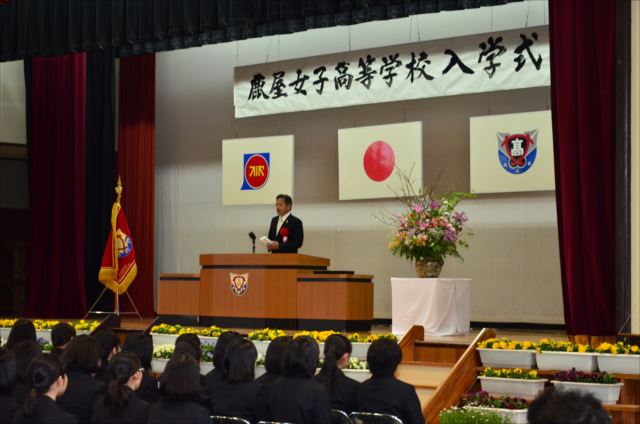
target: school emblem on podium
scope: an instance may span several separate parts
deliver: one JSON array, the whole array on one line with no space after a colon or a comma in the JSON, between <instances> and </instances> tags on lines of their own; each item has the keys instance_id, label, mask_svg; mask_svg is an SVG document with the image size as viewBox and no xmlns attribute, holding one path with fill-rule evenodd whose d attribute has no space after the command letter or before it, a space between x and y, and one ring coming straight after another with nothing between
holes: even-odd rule
<instances>
[{"instance_id":1,"label":"school emblem on podium","mask_svg":"<svg viewBox=\"0 0 640 424\"><path fill-rule=\"evenodd\" d=\"M236 296L241 296L245 294L248 288L249 273L241 274L230 273L230 286L232 293Z\"/></svg>"},{"instance_id":2,"label":"school emblem on podium","mask_svg":"<svg viewBox=\"0 0 640 424\"><path fill-rule=\"evenodd\" d=\"M522 174L529 170L533 165L537 156L537 138L538 130L534 130L526 132L510 134L497 132L498 144L498 155L500 163L503 169L511 174Z\"/></svg>"}]
</instances>

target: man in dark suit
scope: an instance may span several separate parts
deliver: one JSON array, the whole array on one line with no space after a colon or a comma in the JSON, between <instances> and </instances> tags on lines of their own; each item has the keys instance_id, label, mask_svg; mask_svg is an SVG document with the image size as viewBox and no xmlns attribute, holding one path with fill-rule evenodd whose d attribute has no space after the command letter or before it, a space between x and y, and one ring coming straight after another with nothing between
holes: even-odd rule
<instances>
[{"instance_id":1,"label":"man in dark suit","mask_svg":"<svg viewBox=\"0 0 640 424\"><path fill-rule=\"evenodd\" d=\"M302 246L304 237L302 221L291 214L292 203L292 199L289 195L281 194L276 197L276 206L277 216L272 219L268 235L268 237L272 242L267 245L267 249L273 253L297 253L299 248Z\"/></svg>"}]
</instances>

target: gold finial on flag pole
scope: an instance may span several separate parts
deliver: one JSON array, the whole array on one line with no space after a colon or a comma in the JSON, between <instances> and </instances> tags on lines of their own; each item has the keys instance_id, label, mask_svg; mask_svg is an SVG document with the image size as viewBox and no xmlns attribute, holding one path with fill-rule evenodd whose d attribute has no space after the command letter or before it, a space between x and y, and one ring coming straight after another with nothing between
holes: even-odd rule
<instances>
[{"instance_id":1,"label":"gold finial on flag pole","mask_svg":"<svg viewBox=\"0 0 640 424\"><path fill-rule=\"evenodd\" d=\"M116 203L120 204L121 194L123 189L122 188L121 178L122 177L118 176L118 180L117 185L115 189L115 191L117 195Z\"/></svg>"}]
</instances>

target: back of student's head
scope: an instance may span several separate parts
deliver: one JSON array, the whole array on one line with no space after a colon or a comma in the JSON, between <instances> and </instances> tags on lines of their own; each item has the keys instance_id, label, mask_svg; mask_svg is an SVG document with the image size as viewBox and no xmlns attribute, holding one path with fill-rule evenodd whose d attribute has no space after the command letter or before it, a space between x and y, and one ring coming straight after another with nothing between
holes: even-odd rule
<instances>
[{"instance_id":1,"label":"back of student's head","mask_svg":"<svg viewBox=\"0 0 640 424\"><path fill-rule=\"evenodd\" d=\"M590 394L585 394L573 391L561 391L550 389L545 391L541 394L530 404L528 412L528 420L530 424L606 424L611 422L611 418L608 413L604 410L601 403Z\"/></svg>"},{"instance_id":2,"label":"back of student's head","mask_svg":"<svg viewBox=\"0 0 640 424\"><path fill-rule=\"evenodd\" d=\"M324 363L320 371L319 376L322 382L329 390L333 389L341 373L339 366L339 362L342 357L346 355L349 356L352 351L352 344L346 337L340 334L332 334L326 339L324 349Z\"/></svg>"},{"instance_id":3,"label":"back of student's head","mask_svg":"<svg viewBox=\"0 0 640 424\"><path fill-rule=\"evenodd\" d=\"M32 361L27 370L29 384L33 391L37 395L42 395L48 392L53 384L61 377L64 378L66 371L62 362L58 356L47 354L39 354ZM25 402L24 408L26 417L31 417L34 410L34 398L32 394Z\"/></svg>"},{"instance_id":4,"label":"back of student's head","mask_svg":"<svg viewBox=\"0 0 640 424\"><path fill-rule=\"evenodd\" d=\"M5 395L10 393L13 389L17 380L17 365L15 352L5 347L0 347L0 395Z\"/></svg>"},{"instance_id":5,"label":"back of student's head","mask_svg":"<svg viewBox=\"0 0 640 424\"><path fill-rule=\"evenodd\" d=\"M65 322L59 322L58 324L54 325L51 331L51 341L54 348L58 348L63 346L70 342L71 339L76 336L76 332L74 327L69 324Z\"/></svg>"},{"instance_id":6,"label":"back of student's head","mask_svg":"<svg viewBox=\"0 0 640 424\"><path fill-rule=\"evenodd\" d=\"M191 333L185 333L180 335L176 338L175 343L176 344L180 342L186 342L191 344L199 348L201 347L201 341L199 337L195 334Z\"/></svg>"},{"instance_id":7,"label":"back of student's head","mask_svg":"<svg viewBox=\"0 0 640 424\"><path fill-rule=\"evenodd\" d=\"M42 353L41 347L36 341L24 340L15 344L12 349L15 354L18 375L18 379L23 382L27 382L28 378L27 371L30 364L36 356Z\"/></svg>"},{"instance_id":8,"label":"back of student's head","mask_svg":"<svg viewBox=\"0 0 640 424\"><path fill-rule=\"evenodd\" d=\"M109 366L111 379L108 388L104 401L110 415L114 417L124 408L132 392L126 386L129 380L141 367L140 361L136 355L130 352L119 352L112 357Z\"/></svg>"},{"instance_id":9,"label":"back of student's head","mask_svg":"<svg viewBox=\"0 0 640 424\"><path fill-rule=\"evenodd\" d=\"M67 368L80 371L89 374L98 372L100 368L103 351L98 341L93 336L87 335L79 335L71 340L64 352L63 356L63 360Z\"/></svg>"},{"instance_id":10,"label":"back of student's head","mask_svg":"<svg viewBox=\"0 0 640 424\"><path fill-rule=\"evenodd\" d=\"M268 346L265 357L265 367L267 372L278 375L283 375L284 363L288 344L294 339L290 336L280 336L271 341Z\"/></svg>"},{"instance_id":11,"label":"back of student's head","mask_svg":"<svg viewBox=\"0 0 640 424\"><path fill-rule=\"evenodd\" d=\"M119 351L120 343L118 336L110 329L103 329L94 334L94 336L98 342L102 350L102 364L105 365L108 363L110 357Z\"/></svg>"},{"instance_id":12,"label":"back of student's head","mask_svg":"<svg viewBox=\"0 0 640 424\"><path fill-rule=\"evenodd\" d=\"M130 333L126 338L122 347L122 350L134 353L139 359L142 365L147 371L151 369L151 362L153 354L153 341L151 335L143 333Z\"/></svg>"},{"instance_id":13,"label":"back of student's head","mask_svg":"<svg viewBox=\"0 0 640 424\"><path fill-rule=\"evenodd\" d=\"M214 367L222 371L224 367L224 360L226 348L231 341L236 338L240 338L242 336L240 334L234 331L226 331L219 336L214 349L213 357L213 361Z\"/></svg>"},{"instance_id":14,"label":"back of student's head","mask_svg":"<svg viewBox=\"0 0 640 424\"><path fill-rule=\"evenodd\" d=\"M174 355L179 354L184 354L190 356L198 362L201 360L202 352L200 346L195 346L194 344L187 342L179 342L175 344Z\"/></svg>"},{"instance_id":15,"label":"back of student's head","mask_svg":"<svg viewBox=\"0 0 640 424\"><path fill-rule=\"evenodd\" d=\"M255 367L257 356L257 350L252 342L243 338L235 338L227 347L224 362L224 370L225 380L230 383L243 383L253 381L255 376Z\"/></svg>"},{"instance_id":16,"label":"back of student's head","mask_svg":"<svg viewBox=\"0 0 640 424\"><path fill-rule=\"evenodd\" d=\"M295 376L312 378L315 373L319 363L319 348L317 342L310 337L306 336L302 336L296 338L290 342L287 348L284 365L284 375L288 377Z\"/></svg>"},{"instance_id":17,"label":"back of student's head","mask_svg":"<svg viewBox=\"0 0 640 424\"><path fill-rule=\"evenodd\" d=\"M402 359L402 352L397 342L389 339L380 339L373 342L369 348L367 354L367 361L373 377L380 377L393 376Z\"/></svg>"},{"instance_id":18,"label":"back of student's head","mask_svg":"<svg viewBox=\"0 0 640 424\"><path fill-rule=\"evenodd\" d=\"M160 384L159 391L162 396L169 400L195 400L200 396L201 392L199 366L196 360L189 355L174 353L172 357L167 364L160 378Z\"/></svg>"},{"instance_id":19,"label":"back of student's head","mask_svg":"<svg viewBox=\"0 0 640 424\"><path fill-rule=\"evenodd\" d=\"M36 341L36 332L34 324L29 320L24 319L20 319L15 321L9 334L6 347L12 350L14 345L22 341Z\"/></svg>"}]
</instances>

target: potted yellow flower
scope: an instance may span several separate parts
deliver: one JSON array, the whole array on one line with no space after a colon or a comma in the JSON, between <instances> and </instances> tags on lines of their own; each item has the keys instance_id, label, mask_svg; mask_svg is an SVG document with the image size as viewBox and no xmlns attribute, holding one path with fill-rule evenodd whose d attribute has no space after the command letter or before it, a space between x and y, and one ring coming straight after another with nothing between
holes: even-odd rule
<instances>
[{"instance_id":1,"label":"potted yellow flower","mask_svg":"<svg viewBox=\"0 0 640 424\"><path fill-rule=\"evenodd\" d=\"M535 398L539 393L543 391L547 379L539 378L536 370L524 371L520 368L510 369L491 368L487 366L480 374L479 378L482 390L487 392L493 395L502 396L518 397L530 400Z\"/></svg>"},{"instance_id":2,"label":"potted yellow flower","mask_svg":"<svg viewBox=\"0 0 640 424\"><path fill-rule=\"evenodd\" d=\"M592 347L588 345L577 344L567 341L563 341L551 340L546 338L539 341L536 356L537 367L542 370L565 370L574 368L580 371L595 371L597 367L596 355Z\"/></svg>"},{"instance_id":3,"label":"potted yellow flower","mask_svg":"<svg viewBox=\"0 0 640 424\"><path fill-rule=\"evenodd\" d=\"M606 343L600 344L596 349L598 367L600 371L605 371L610 373L631 374L640 374L640 347L636 345L630 345L623 342L619 342L614 344Z\"/></svg>"},{"instance_id":4,"label":"potted yellow flower","mask_svg":"<svg viewBox=\"0 0 640 424\"><path fill-rule=\"evenodd\" d=\"M523 341L511 340L507 338L490 338L478 343L477 348L482 362L485 367L504 368L523 368L527 369L536 367L535 353L537 344L527 341Z\"/></svg>"}]
</instances>

